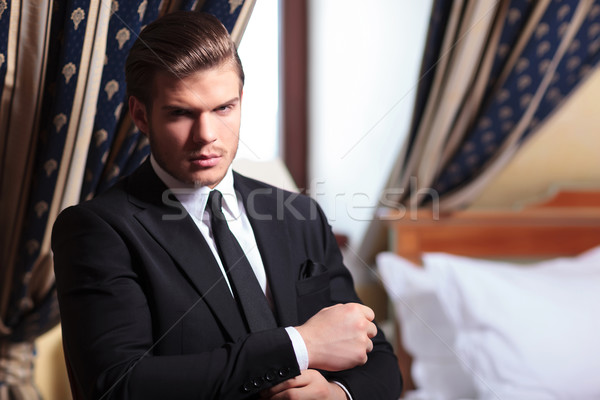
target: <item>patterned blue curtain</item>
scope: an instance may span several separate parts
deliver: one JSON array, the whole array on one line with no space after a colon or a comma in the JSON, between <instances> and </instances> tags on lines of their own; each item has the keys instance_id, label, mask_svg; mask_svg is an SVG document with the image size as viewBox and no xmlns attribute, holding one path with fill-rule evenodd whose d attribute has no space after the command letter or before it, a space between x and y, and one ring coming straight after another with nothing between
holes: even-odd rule
<instances>
[{"instance_id":1,"label":"patterned blue curtain","mask_svg":"<svg viewBox=\"0 0 600 400\"><path fill-rule=\"evenodd\" d=\"M600 59L600 1L556 0L453 1L437 0L434 4L422 67L422 78L419 85L412 124L404 150L390 178L390 187L403 189L404 195L399 201L419 203L431 201L431 193L438 195L442 209L450 210L468 205L485 186L486 182L506 164L518 149L590 74ZM476 43L470 52L462 46L469 41ZM459 71L453 70L457 65L473 67ZM464 58L473 58L472 64L464 64ZM464 78L463 87L455 82Z\"/></svg>"},{"instance_id":2,"label":"patterned blue curtain","mask_svg":"<svg viewBox=\"0 0 600 400\"><path fill-rule=\"evenodd\" d=\"M103 0L35 1L0 0L0 223L0 399L40 397L33 385L33 340L59 322L49 245L51 227L58 212L67 206L94 196L140 165L150 151L145 138L136 131L128 115L125 96L124 63L129 50L142 28L162 14L181 9L211 12L219 18L238 43L255 0L137 0L133 1Z\"/></svg>"}]
</instances>

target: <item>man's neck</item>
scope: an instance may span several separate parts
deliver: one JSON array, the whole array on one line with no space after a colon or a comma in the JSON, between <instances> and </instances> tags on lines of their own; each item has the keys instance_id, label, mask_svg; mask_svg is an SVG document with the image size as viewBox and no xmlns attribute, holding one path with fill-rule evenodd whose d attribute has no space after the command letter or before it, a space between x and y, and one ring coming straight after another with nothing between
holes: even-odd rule
<instances>
[{"instance_id":1,"label":"man's neck","mask_svg":"<svg viewBox=\"0 0 600 400\"><path fill-rule=\"evenodd\" d=\"M154 155L150 155L150 162L153 169L159 178L173 193L177 198L192 214L197 215L193 210L197 208L199 211L203 211L210 191L214 189L219 191L223 194L223 198L227 207L234 215L238 215L239 212L237 196L234 187L234 182L232 170L230 166L222 180L213 188L205 186L182 182L174 177L161 167L153 156Z\"/></svg>"}]
</instances>

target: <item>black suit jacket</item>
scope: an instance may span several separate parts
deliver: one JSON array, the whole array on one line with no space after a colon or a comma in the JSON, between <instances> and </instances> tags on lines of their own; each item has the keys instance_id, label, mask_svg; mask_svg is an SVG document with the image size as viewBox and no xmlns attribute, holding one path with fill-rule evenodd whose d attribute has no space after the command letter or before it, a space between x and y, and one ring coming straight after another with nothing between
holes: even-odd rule
<instances>
[{"instance_id":1,"label":"black suit jacket","mask_svg":"<svg viewBox=\"0 0 600 400\"><path fill-rule=\"evenodd\" d=\"M299 325L322 308L333 304L358 301L350 274L344 266L332 232L321 210L313 200L234 174L234 185L244 202L266 270L279 328L252 334L246 333L234 301L211 251L191 218L147 163L103 195L62 212L54 225L52 242L65 352L73 388L82 399L100 398L137 399L239 399L256 397L258 392L300 373L290 340L283 327ZM389 345L380 332L374 339L374 348L366 365L350 370L333 373L323 372L326 377L342 382L356 399L390 399L399 397L401 382L396 360ZM326 265L327 272L301 280L301 266L308 260Z\"/></svg>"}]
</instances>

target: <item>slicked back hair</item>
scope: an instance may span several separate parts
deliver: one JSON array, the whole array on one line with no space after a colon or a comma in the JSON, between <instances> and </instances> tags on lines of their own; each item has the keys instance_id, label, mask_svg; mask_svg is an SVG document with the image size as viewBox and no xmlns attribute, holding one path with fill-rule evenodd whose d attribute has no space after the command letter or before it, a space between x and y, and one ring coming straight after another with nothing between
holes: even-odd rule
<instances>
[{"instance_id":1,"label":"slicked back hair","mask_svg":"<svg viewBox=\"0 0 600 400\"><path fill-rule=\"evenodd\" d=\"M241 88L244 82L244 72L235 45L226 29L218 19L211 14L187 11L177 11L161 17L144 28L130 50L125 66L127 89L127 95L136 97L149 109L152 103L152 89L154 76L157 71L169 74L177 78L185 78L197 72L203 71L229 63L239 75Z\"/></svg>"}]
</instances>

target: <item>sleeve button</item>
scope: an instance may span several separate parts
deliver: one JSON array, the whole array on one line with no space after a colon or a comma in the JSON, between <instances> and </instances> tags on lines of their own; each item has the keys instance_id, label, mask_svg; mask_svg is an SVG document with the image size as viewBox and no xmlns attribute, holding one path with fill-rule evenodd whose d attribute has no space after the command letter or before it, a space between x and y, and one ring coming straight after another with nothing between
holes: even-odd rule
<instances>
[{"instance_id":1,"label":"sleeve button","mask_svg":"<svg viewBox=\"0 0 600 400\"><path fill-rule=\"evenodd\" d=\"M274 381L277 377L278 374L276 370L273 369L269 369L265 375L265 377L266 381L270 382Z\"/></svg>"},{"instance_id":2,"label":"sleeve button","mask_svg":"<svg viewBox=\"0 0 600 400\"><path fill-rule=\"evenodd\" d=\"M279 369L278 374L281 377L285 377L289 375L290 371L290 369L285 367Z\"/></svg>"},{"instance_id":3,"label":"sleeve button","mask_svg":"<svg viewBox=\"0 0 600 400\"><path fill-rule=\"evenodd\" d=\"M264 383L264 379L260 377L253 379L253 384L254 388L258 388L262 387Z\"/></svg>"},{"instance_id":4,"label":"sleeve button","mask_svg":"<svg viewBox=\"0 0 600 400\"><path fill-rule=\"evenodd\" d=\"M243 391L246 392L250 392L253 388L254 390L254 384L252 380L247 380L243 385Z\"/></svg>"}]
</instances>

